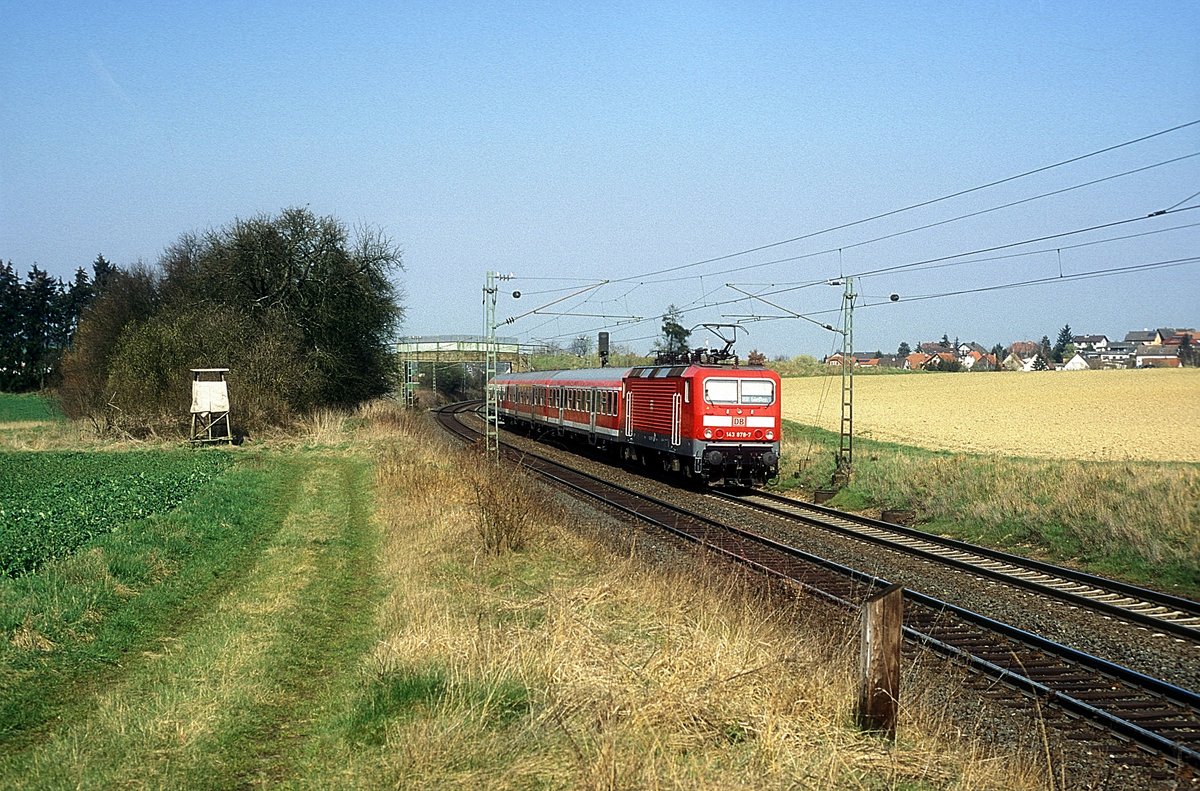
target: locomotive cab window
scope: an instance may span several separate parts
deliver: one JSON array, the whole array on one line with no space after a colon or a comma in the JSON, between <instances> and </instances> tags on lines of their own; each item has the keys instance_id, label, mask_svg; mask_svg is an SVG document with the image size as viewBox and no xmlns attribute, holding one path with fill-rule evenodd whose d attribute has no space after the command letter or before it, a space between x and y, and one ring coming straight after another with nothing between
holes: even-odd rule
<instances>
[{"instance_id":1,"label":"locomotive cab window","mask_svg":"<svg viewBox=\"0 0 1200 791\"><path fill-rule=\"evenodd\" d=\"M769 379L745 379L740 381L740 403L748 405L770 405L774 400L774 382Z\"/></svg>"},{"instance_id":2,"label":"locomotive cab window","mask_svg":"<svg viewBox=\"0 0 1200 791\"><path fill-rule=\"evenodd\" d=\"M738 404L738 381L733 379L706 379L704 385L704 397L707 402L715 404Z\"/></svg>"}]
</instances>

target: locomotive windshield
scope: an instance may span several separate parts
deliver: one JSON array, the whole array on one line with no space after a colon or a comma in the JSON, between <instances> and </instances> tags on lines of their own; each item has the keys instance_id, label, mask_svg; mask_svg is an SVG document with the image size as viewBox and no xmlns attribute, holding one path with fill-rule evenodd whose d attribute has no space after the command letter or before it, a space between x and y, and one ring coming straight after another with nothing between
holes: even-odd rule
<instances>
[{"instance_id":1,"label":"locomotive windshield","mask_svg":"<svg viewBox=\"0 0 1200 791\"><path fill-rule=\"evenodd\" d=\"M705 399L710 403L737 404L738 399L738 393L737 380L725 379L707 379L705 383Z\"/></svg>"},{"instance_id":2,"label":"locomotive windshield","mask_svg":"<svg viewBox=\"0 0 1200 791\"><path fill-rule=\"evenodd\" d=\"M773 404L775 391L774 382L769 379L725 379L711 378L704 381L704 398L708 403L719 404L767 405Z\"/></svg>"},{"instance_id":3,"label":"locomotive windshield","mask_svg":"<svg viewBox=\"0 0 1200 791\"><path fill-rule=\"evenodd\" d=\"M774 399L774 381L767 379L746 379L740 380L741 390L741 403L749 405L770 405Z\"/></svg>"}]
</instances>

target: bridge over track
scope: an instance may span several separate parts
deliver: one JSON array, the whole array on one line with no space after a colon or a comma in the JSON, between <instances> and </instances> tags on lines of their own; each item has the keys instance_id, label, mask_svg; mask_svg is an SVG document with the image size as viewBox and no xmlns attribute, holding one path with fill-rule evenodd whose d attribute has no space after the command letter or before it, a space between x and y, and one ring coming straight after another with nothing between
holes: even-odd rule
<instances>
[{"instance_id":1,"label":"bridge over track","mask_svg":"<svg viewBox=\"0 0 1200 791\"><path fill-rule=\"evenodd\" d=\"M422 384L436 391L439 373L445 373L448 368L460 369L468 380L478 379L482 389L487 355L487 339L477 335L438 335L434 336L407 336L396 340L395 351L399 359L402 381L402 391L406 403L413 406L416 388ZM497 358L500 371L529 370L529 356L542 347L520 343L516 337L497 338Z\"/></svg>"}]
</instances>

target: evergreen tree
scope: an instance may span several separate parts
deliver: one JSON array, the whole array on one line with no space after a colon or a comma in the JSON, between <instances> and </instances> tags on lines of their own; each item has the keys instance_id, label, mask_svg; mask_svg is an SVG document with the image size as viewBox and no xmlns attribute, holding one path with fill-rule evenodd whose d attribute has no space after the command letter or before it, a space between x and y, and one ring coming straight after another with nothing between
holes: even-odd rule
<instances>
[{"instance_id":1,"label":"evergreen tree","mask_svg":"<svg viewBox=\"0 0 1200 791\"><path fill-rule=\"evenodd\" d=\"M11 263L0 263L0 391L12 391L18 389L22 359L21 326L22 322L21 283Z\"/></svg>"},{"instance_id":2,"label":"evergreen tree","mask_svg":"<svg viewBox=\"0 0 1200 791\"><path fill-rule=\"evenodd\" d=\"M906 357L912 353L911 348L908 343L902 341L899 345L897 353L900 357Z\"/></svg>"},{"instance_id":3,"label":"evergreen tree","mask_svg":"<svg viewBox=\"0 0 1200 791\"><path fill-rule=\"evenodd\" d=\"M1065 352L1068 346L1072 343L1073 333L1068 323L1059 332L1055 343L1052 350L1054 360L1059 363L1063 362Z\"/></svg>"},{"instance_id":4,"label":"evergreen tree","mask_svg":"<svg viewBox=\"0 0 1200 791\"><path fill-rule=\"evenodd\" d=\"M1177 355L1180 361L1181 367L1196 367L1200 357L1197 353L1191 334L1185 332L1182 336Z\"/></svg>"},{"instance_id":5,"label":"evergreen tree","mask_svg":"<svg viewBox=\"0 0 1200 791\"><path fill-rule=\"evenodd\" d=\"M1048 366L1049 361L1053 359L1053 349L1050 343L1048 336L1043 336L1039 346L1039 354L1041 355L1043 363Z\"/></svg>"},{"instance_id":6,"label":"evergreen tree","mask_svg":"<svg viewBox=\"0 0 1200 791\"><path fill-rule=\"evenodd\" d=\"M662 337L655 342L653 349L657 356L664 360L678 360L688 353L689 349L688 340L692 331L683 328L680 322L682 312L676 305L671 304L662 318Z\"/></svg>"},{"instance_id":7,"label":"evergreen tree","mask_svg":"<svg viewBox=\"0 0 1200 791\"><path fill-rule=\"evenodd\" d=\"M61 281L50 277L47 272L34 265L27 274L26 280L21 287L19 334L19 341L21 345L20 370L18 389L26 390L43 388L58 359L62 334L63 287Z\"/></svg>"},{"instance_id":8,"label":"evergreen tree","mask_svg":"<svg viewBox=\"0 0 1200 791\"><path fill-rule=\"evenodd\" d=\"M111 263L106 260L102 254L98 254L92 265L93 273L92 284L93 296L103 292L108 287L111 278L116 269Z\"/></svg>"},{"instance_id":9,"label":"evergreen tree","mask_svg":"<svg viewBox=\"0 0 1200 791\"><path fill-rule=\"evenodd\" d=\"M949 348L950 342L947 334L944 333L941 340L941 346Z\"/></svg>"},{"instance_id":10,"label":"evergreen tree","mask_svg":"<svg viewBox=\"0 0 1200 791\"><path fill-rule=\"evenodd\" d=\"M63 293L62 322L59 345L62 350L68 347L77 327L80 316L93 299L94 295L92 284L86 271L81 267L77 267L73 280Z\"/></svg>"}]
</instances>

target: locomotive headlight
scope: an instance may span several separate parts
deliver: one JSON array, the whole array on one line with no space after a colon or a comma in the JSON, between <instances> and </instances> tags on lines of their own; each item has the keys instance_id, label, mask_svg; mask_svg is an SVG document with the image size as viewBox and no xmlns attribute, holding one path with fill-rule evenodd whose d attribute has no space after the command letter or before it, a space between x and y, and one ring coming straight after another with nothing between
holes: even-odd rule
<instances>
[{"instance_id":1,"label":"locomotive headlight","mask_svg":"<svg viewBox=\"0 0 1200 791\"><path fill-rule=\"evenodd\" d=\"M703 432L705 439L711 439L713 435L712 429L706 428Z\"/></svg>"},{"instance_id":2,"label":"locomotive headlight","mask_svg":"<svg viewBox=\"0 0 1200 791\"><path fill-rule=\"evenodd\" d=\"M773 440L774 438L774 431L770 429L769 428L766 432L766 439L769 440Z\"/></svg>"}]
</instances>

